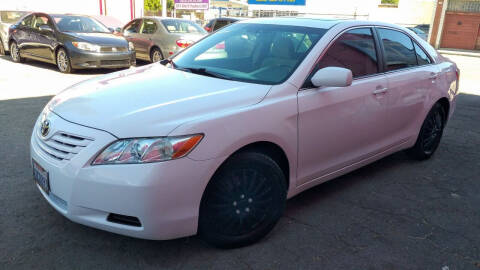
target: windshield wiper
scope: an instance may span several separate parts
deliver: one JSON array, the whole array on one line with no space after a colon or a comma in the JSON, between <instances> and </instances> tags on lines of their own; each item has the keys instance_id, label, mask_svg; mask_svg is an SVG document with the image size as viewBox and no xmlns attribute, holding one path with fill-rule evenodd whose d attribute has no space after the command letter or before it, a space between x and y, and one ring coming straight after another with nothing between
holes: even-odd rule
<instances>
[{"instance_id":1,"label":"windshield wiper","mask_svg":"<svg viewBox=\"0 0 480 270\"><path fill-rule=\"evenodd\" d=\"M232 78L222 74L208 70L205 68L201 68L183 67L179 67L176 69L182 70L196 74L208 76L216 78L224 79L228 80L232 80Z\"/></svg>"}]
</instances>

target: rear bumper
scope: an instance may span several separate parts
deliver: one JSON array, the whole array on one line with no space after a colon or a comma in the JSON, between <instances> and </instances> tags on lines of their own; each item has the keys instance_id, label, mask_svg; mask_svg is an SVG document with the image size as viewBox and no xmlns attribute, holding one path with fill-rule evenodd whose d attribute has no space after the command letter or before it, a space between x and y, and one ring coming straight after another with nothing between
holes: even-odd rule
<instances>
[{"instance_id":1,"label":"rear bumper","mask_svg":"<svg viewBox=\"0 0 480 270\"><path fill-rule=\"evenodd\" d=\"M133 51L113 53L100 53L86 52L77 50L73 50L69 52L72 68L77 69L100 68L123 68L132 66L136 63L135 56L135 52Z\"/></svg>"}]
</instances>

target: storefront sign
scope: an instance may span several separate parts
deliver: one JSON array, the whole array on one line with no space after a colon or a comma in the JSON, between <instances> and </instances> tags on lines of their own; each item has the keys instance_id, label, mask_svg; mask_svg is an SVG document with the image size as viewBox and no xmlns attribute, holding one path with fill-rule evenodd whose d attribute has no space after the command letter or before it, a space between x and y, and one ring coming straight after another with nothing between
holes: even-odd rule
<instances>
[{"instance_id":1,"label":"storefront sign","mask_svg":"<svg viewBox=\"0 0 480 270\"><path fill-rule=\"evenodd\" d=\"M175 5L175 9L179 9L196 10L201 10L201 9L205 10L209 9L209 0L174 0Z\"/></svg>"},{"instance_id":2,"label":"storefront sign","mask_svg":"<svg viewBox=\"0 0 480 270\"><path fill-rule=\"evenodd\" d=\"M303 7L306 3L306 0L248 0L248 4L270 5L303 5Z\"/></svg>"}]
</instances>

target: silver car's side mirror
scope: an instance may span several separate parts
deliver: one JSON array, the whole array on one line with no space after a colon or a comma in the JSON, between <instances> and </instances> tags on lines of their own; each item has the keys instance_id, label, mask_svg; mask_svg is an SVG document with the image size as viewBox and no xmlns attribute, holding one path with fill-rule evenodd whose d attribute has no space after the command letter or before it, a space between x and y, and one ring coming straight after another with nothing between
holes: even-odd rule
<instances>
[{"instance_id":1,"label":"silver car's side mirror","mask_svg":"<svg viewBox=\"0 0 480 270\"><path fill-rule=\"evenodd\" d=\"M326 67L317 71L314 75L311 80L312 84L316 87L344 87L352 85L352 74L351 70L345 68L337 67Z\"/></svg>"}]
</instances>

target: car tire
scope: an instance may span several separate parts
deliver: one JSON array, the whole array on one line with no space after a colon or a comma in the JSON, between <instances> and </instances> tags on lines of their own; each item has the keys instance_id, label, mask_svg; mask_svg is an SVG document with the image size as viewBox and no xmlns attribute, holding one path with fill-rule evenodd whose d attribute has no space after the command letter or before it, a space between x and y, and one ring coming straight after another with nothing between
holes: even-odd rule
<instances>
[{"instance_id":1,"label":"car tire","mask_svg":"<svg viewBox=\"0 0 480 270\"><path fill-rule=\"evenodd\" d=\"M71 68L71 64L70 59L65 49L61 48L57 50L56 59L57 67L61 73L70 73L74 70Z\"/></svg>"},{"instance_id":2,"label":"car tire","mask_svg":"<svg viewBox=\"0 0 480 270\"><path fill-rule=\"evenodd\" d=\"M3 42L0 38L0 55L5 55L5 49L3 43Z\"/></svg>"},{"instance_id":3,"label":"car tire","mask_svg":"<svg viewBox=\"0 0 480 270\"><path fill-rule=\"evenodd\" d=\"M423 123L419 134L415 144L413 147L407 150L407 154L411 157L418 160L425 160L430 158L434 154L440 143L446 121L446 114L444 109L440 103L436 103L433 107L429 112Z\"/></svg>"},{"instance_id":4,"label":"car tire","mask_svg":"<svg viewBox=\"0 0 480 270\"><path fill-rule=\"evenodd\" d=\"M214 246L224 248L233 248L248 245L258 241L270 232L283 214L286 202L286 181L285 176L278 164L265 154L254 152L242 152L229 158L213 176L204 193L201 204L198 229L199 235L206 242Z\"/></svg>"},{"instance_id":5,"label":"car tire","mask_svg":"<svg viewBox=\"0 0 480 270\"><path fill-rule=\"evenodd\" d=\"M150 54L150 60L152 63L157 62L163 59L165 59L164 58L159 48L153 47Z\"/></svg>"},{"instance_id":6,"label":"car tire","mask_svg":"<svg viewBox=\"0 0 480 270\"><path fill-rule=\"evenodd\" d=\"M24 62L24 57L23 59L20 55L20 50L19 50L16 42L11 42L10 47L10 55L13 62L20 63Z\"/></svg>"}]
</instances>

